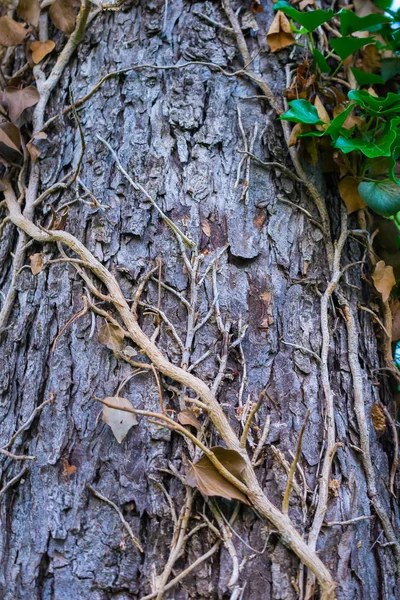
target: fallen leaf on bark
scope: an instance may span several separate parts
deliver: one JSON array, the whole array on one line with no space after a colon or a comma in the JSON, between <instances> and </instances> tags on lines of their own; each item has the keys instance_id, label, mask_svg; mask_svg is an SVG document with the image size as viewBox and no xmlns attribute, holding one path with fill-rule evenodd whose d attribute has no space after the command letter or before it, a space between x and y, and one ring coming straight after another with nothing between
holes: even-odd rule
<instances>
[{"instance_id":1,"label":"fallen leaf on bark","mask_svg":"<svg viewBox=\"0 0 400 600\"><path fill-rule=\"evenodd\" d=\"M49 15L53 23L57 29L59 29L68 35L74 31L75 25L75 10L72 3L68 0L56 0L51 6L49 11Z\"/></svg>"},{"instance_id":2,"label":"fallen leaf on bark","mask_svg":"<svg viewBox=\"0 0 400 600\"><path fill-rule=\"evenodd\" d=\"M11 123L4 123L0 125L0 154L8 163L18 162L22 155L20 148L20 135L19 130L16 126Z\"/></svg>"},{"instance_id":3,"label":"fallen leaf on bark","mask_svg":"<svg viewBox=\"0 0 400 600\"><path fill-rule=\"evenodd\" d=\"M98 337L98 341L102 344L113 350L121 351L123 347L124 333L120 327L110 323L107 320L104 325L100 328Z\"/></svg>"},{"instance_id":4,"label":"fallen leaf on bark","mask_svg":"<svg viewBox=\"0 0 400 600\"><path fill-rule=\"evenodd\" d=\"M276 14L267 34L267 41L272 52L276 52L286 47L291 45L295 42L295 38L291 30L290 23L286 16L283 12L279 11Z\"/></svg>"},{"instance_id":5,"label":"fallen leaf on bark","mask_svg":"<svg viewBox=\"0 0 400 600\"><path fill-rule=\"evenodd\" d=\"M392 289L396 283L392 266L386 265L384 261L379 261L376 265L372 278L374 282L375 288L382 294L382 298L385 303L388 299Z\"/></svg>"},{"instance_id":6,"label":"fallen leaf on bark","mask_svg":"<svg viewBox=\"0 0 400 600\"><path fill-rule=\"evenodd\" d=\"M339 191L342 199L346 205L348 214L351 214L356 211L365 207L366 205L359 193L358 190L359 181L355 178L350 176L347 176L339 182Z\"/></svg>"},{"instance_id":7,"label":"fallen leaf on bark","mask_svg":"<svg viewBox=\"0 0 400 600\"><path fill-rule=\"evenodd\" d=\"M16 46L22 43L28 33L28 29L25 28L24 24L15 21L6 15L1 17L0 18L0 45L8 47Z\"/></svg>"},{"instance_id":8,"label":"fallen leaf on bark","mask_svg":"<svg viewBox=\"0 0 400 600\"><path fill-rule=\"evenodd\" d=\"M117 408L111 408L105 405L102 412L102 418L103 422L109 425L115 437L119 443L121 443L131 428L137 424L137 419L135 414L122 410L118 410L118 408L124 408L133 409L133 405L128 399L117 396L113 397L108 397L105 399L108 403L112 404Z\"/></svg>"},{"instance_id":9,"label":"fallen leaf on bark","mask_svg":"<svg viewBox=\"0 0 400 600\"><path fill-rule=\"evenodd\" d=\"M205 454L196 463L192 464L186 478L188 485L198 488L201 493L206 496L220 496L230 500L235 499L249 505L247 497L238 489L220 474L217 469ZM217 446L210 449L227 470L238 479L246 467L245 461L238 452Z\"/></svg>"},{"instance_id":10,"label":"fallen leaf on bark","mask_svg":"<svg viewBox=\"0 0 400 600\"><path fill-rule=\"evenodd\" d=\"M178 414L178 418L179 422L183 425L189 425L193 426L196 430L200 431L201 427L201 425L194 413L190 410L183 410Z\"/></svg>"},{"instance_id":11,"label":"fallen leaf on bark","mask_svg":"<svg viewBox=\"0 0 400 600\"><path fill-rule=\"evenodd\" d=\"M40 7L39 0L19 0L16 10L18 17L19 17L35 27L37 27L39 22L40 12Z\"/></svg>"},{"instance_id":12,"label":"fallen leaf on bark","mask_svg":"<svg viewBox=\"0 0 400 600\"><path fill-rule=\"evenodd\" d=\"M9 86L4 90L3 97L8 107L8 113L11 121L16 121L25 109L35 105L40 100L40 95L38 91L35 87L31 86L24 88L20 88Z\"/></svg>"},{"instance_id":13,"label":"fallen leaf on bark","mask_svg":"<svg viewBox=\"0 0 400 600\"><path fill-rule=\"evenodd\" d=\"M39 274L41 272L43 265L43 258L41 253L37 253L30 256L30 266L32 274L35 275Z\"/></svg>"},{"instance_id":14,"label":"fallen leaf on bark","mask_svg":"<svg viewBox=\"0 0 400 600\"><path fill-rule=\"evenodd\" d=\"M43 60L48 54L52 52L55 47L55 42L51 40L48 40L44 42L38 41L33 41L30 47L30 50L32 54L32 59L35 64L37 64Z\"/></svg>"},{"instance_id":15,"label":"fallen leaf on bark","mask_svg":"<svg viewBox=\"0 0 400 600\"><path fill-rule=\"evenodd\" d=\"M371 411L372 422L375 430L379 433L385 432L386 428L386 418L384 413L382 409L379 405L375 403L372 408Z\"/></svg>"}]
</instances>

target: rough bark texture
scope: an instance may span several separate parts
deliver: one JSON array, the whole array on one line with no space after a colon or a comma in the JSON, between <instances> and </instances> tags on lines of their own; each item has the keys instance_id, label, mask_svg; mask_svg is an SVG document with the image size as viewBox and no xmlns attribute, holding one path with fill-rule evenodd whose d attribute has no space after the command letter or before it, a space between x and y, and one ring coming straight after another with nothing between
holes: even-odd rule
<instances>
[{"instance_id":1,"label":"rough bark texture","mask_svg":"<svg viewBox=\"0 0 400 600\"><path fill-rule=\"evenodd\" d=\"M241 200L245 171L238 189L233 190L243 142L238 123L237 107L240 103L244 130L249 140L258 124L254 154L290 165L276 116L261 99L242 100L260 92L245 79L228 78L202 65L171 71L144 69L110 80L79 111L87 146L82 178L100 202L110 207L103 212L78 201L69 208L67 228L116 274L127 297L132 297L141 276L161 257L163 282L185 294L188 282L174 236L141 194L133 191L115 167L112 157L95 136L102 135L116 150L124 167L138 178L171 218L193 237L201 251L208 251L204 264L227 242L230 248L219 261L218 284L222 316L232 319L234 333L240 318L249 326L242 346L248 368L244 402L251 393L255 399L267 383L275 405L264 404L255 422L261 427L270 413L271 426L259 475L270 498L280 507L287 475L270 445L275 445L289 462L308 407L312 411L303 442L301 464L307 478L309 511L305 517L297 494L291 494L290 514L305 535L312 516L312 493L317 483L324 428L319 362L313 356L283 343L287 342L321 352L320 301L316 289L328 280L323 234L305 216L283 200L301 204L319 218L303 190L277 170L268 171L251 164L248 204ZM183 443L168 431L141 420L120 446L98 416L100 408L90 395L112 396L131 368L96 340L102 320L96 316L96 333L89 338L93 317L87 314L67 329L52 352L53 339L71 316L82 308L83 284L73 267L56 263L35 276L25 268L18 277L18 298L8 329L2 334L0 361L0 442L4 445L38 405L53 393L55 398L16 441L12 451L37 456L22 479L2 495L0 511L0 596L6 600L134 600L150 592L152 573L160 573L168 556L173 526L164 493L152 480L162 481L179 507L183 497L181 482L160 472L171 461L181 470ZM233 36L197 17L196 10L226 24L220 3L175 0L168 8L164 32L164 0L127 2L120 12L102 13L92 24L51 101L47 116L57 113L67 101L67 87L72 84L75 98L82 97L105 73L143 63L163 65L192 60L210 61L232 70L241 65ZM342 443L332 466L332 492L325 521L340 521L374 514L368 498L353 402L353 385L348 362L345 322L337 305L329 312L332 335L329 365L336 412L337 441ZM376 516L347 526L324 527L318 545L320 555L336 577L339 600L399 599L392 548L374 544L382 529ZM380 330L367 313L358 312L361 361L372 454L382 500L397 531L400 524L397 503L387 490L394 449L390 429L378 439L370 420L371 406L379 399L391 408L388 381L375 370L382 366ZM272 532L264 553L258 555L233 536L240 562L246 559L240 578L244 600L294 600L299 596L293 583L299 567L297 559ZM229 598L230 559L225 547L163 597L208 599ZM75 124L68 117L42 141L42 190L61 178L78 160L81 145ZM258 16L259 34L246 30L251 49L261 49L252 66L279 95L284 88L283 68L289 54L270 55L264 33L272 18L269 9ZM238 354L232 351L219 400L238 431L237 400L242 372ZM144 374L130 381L123 392L136 407L158 410L158 391L153 377ZM252 547L262 552L269 529L249 508L242 508L235 530ZM372 290L362 279L359 266L346 272L343 289L353 305L371 303ZM216 542L212 532L194 534L174 569L176 574ZM7 225L0 244L1 284L4 294L8 289L16 228ZM214 346L217 355L221 339L213 319L196 336L191 362ZM162 308L184 338L187 314L175 295L163 290ZM89 483L119 506L145 550L142 555L133 547L115 510L94 497L87 487ZM1 488L22 469L23 465L1 455ZM210 384L219 369L214 355L195 371ZM333 184L324 188L336 235L338 202ZM163 327L160 342L172 361L180 361L175 342ZM357 241L346 244L343 265L361 259L363 250ZM199 299L199 314L206 315L212 296L209 281ZM57 207L74 199L72 191L51 198ZM146 300L157 304L157 286L149 283ZM49 205L37 214L37 222L50 223ZM219 498L218 503L229 517L234 505ZM141 316L147 332L153 331L153 317ZM46 258L58 256L54 244L44 248ZM200 496L195 510L204 510ZM34 244L28 253L41 251ZM179 409L174 398L169 408Z\"/></svg>"}]
</instances>

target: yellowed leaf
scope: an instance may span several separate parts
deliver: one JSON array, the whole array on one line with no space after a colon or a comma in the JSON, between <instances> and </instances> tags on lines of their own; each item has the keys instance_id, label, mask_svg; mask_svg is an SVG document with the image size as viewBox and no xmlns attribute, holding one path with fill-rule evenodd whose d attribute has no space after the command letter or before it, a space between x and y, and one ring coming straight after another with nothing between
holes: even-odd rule
<instances>
[{"instance_id":1,"label":"yellowed leaf","mask_svg":"<svg viewBox=\"0 0 400 600\"><path fill-rule=\"evenodd\" d=\"M291 45L295 42L295 38L291 30L290 23L285 14L278 10L267 34L267 41L272 52L276 52L286 47Z\"/></svg>"},{"instance_id":2,"label":"yellowed leaf","mask_svg":"<svg viewBox=\"0 0 400 600\"><path fill-rule=\"evenodd\" d=\"M319 96L317 94L314 101L314 106L316 109L318 113L320 119L325 124L316 126L319 131L324 131L329 125L330 121L330 117L328 113Z\"/></svg>"},{"instance_id":3,"label":"yellowed leaf","mask_svg":"<svg viewBox=\"0 0 400 600\"><path fill-rule=\"evenodd\" d=\"M372 421L374 428L377 433L384 433L386 429L386 418L384 413L382 409L379 405L375 403L372 407L371 412Z\"/></svg>"},{"instance_id":4,"label":"yellowed leaf","mask_svg":"<svg viewBox=\"0 0 400 600\"><path fill-rule=\"evenodd\" d=\"M375 288L382 294L382 298L385 303L388 299L392 289L396 283L392 266L386 265L384 261L379 261L376 265L372 278L374 282Z\"/></svg>"},{"instance_id":5,"label":"yellowed leaf","mask_svg":"<svg viewBox=\"0 0 400 600\"><path fill-rule=\"evenodd\" d=\"M355 178L350 176L347 176L339 182L339 192L343 201L346 205L348 214L351 214L356 211L360 209L365 207L366 205L359 193L358 190L359 181Z\"/></svg>"},{"instance_id":6,"label":"yellowed leaf","mask_svg":"<svg viewBox=\"0 0 400 600\"><path fill-rule=\"evenodd\" d=\"M37 253L30 256L30 265L32 274L35 275L39 274L41 272L43 265L43 258L41 253Z\"/></svg>"},{"instance_id":7,"label":"yellowed leaf","mask_svg":"<svg viewBox=\"0 0 400 600\"><path fill-rule=\"evenodd\" d=\"M37 64L43 60L48 54L52 52L55 47L55 42L51 40L48 40L44 42L38 41L33 41L30 47L30 51L32 52L32 59L35 64Z\"/></svg>"},{"instance_id":8,"label":"yellowed leaf","mask_svg":"<svg viewBox=\"0 0 400 600\"><path fill-rule=\"evenodd\" d=\"M102 413L102 418L103 422L109 425L118 443L121 443L131 428L137 424L137 419L135 414L124 410L118 410L121 408L133 409L133 405L128 399L117 396L113 397L108 397L104 400L109 403L112 404L115 408L104 406Z\"/></svg>"}]
</instances>

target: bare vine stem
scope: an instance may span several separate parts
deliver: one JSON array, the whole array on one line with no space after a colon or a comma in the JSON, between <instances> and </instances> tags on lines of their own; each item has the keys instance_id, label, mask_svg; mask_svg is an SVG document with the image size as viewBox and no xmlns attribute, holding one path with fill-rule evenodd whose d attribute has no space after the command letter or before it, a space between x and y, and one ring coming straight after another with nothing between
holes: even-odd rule
<instances>
[{"instance_id":1,"label":"bare vine stem","mask_svg":"<svg viewBox=\"0 0 400 600\"><path fill-rule=\"evenodd\" d=\"M81 242L68 232L56 230L48 231L39 228L22 214L14 192L9 183L4 191L10 216L14 224L21 229L30 237L42 243L51 242L60 242L66 245L84 261L90 264L90 269L104 284L113 303L131 337L160 372L194 391L208 408L209 415L219 434L228 447L240 453L247 465L243 475L244 484L234 478L234 485L243 490L256 510L264 517L273 523L287 544L312 571L319 582L324 600L331 600L334 596L334 581L329 571L317 555L306 543L287 516L277 509L265 495L258 481L248 455L241 447L240 442L211 390L201 379L171 363L141 329L121 291L117 281L107 268L103 266ZM224 477L231 481L233 476L225 469ZM210 460L215 464L215 456L209 456ZM174 427L178 430L178 424L174 423ZM168 418L162 415L162 420ZM157 420L161 415L156 415Z\"/></svg>"}]
</instances>

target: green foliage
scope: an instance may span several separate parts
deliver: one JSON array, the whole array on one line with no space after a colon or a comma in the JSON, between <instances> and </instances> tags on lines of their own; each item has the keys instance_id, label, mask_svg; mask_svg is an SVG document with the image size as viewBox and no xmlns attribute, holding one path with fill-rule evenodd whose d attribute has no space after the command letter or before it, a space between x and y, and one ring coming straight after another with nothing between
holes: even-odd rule
<instances>
[{"instance_id":1,"label":"green foliage","mask_svg":"<svg viewBox=\"0 0 400 600\"><path fill-rule=\"evenodd\" d=\"M369 206L377 213L386 217L392 216L400 211L400 186L392 182L385 181L381 182L377 181L378 182L361 182L358 188L360 194L368 206Z\"/></svg>"},{"instance_id":2,"label":"green foliage","mask_svg":"<svg viewBox=\"0 0 400 600\"><path fill-rule=\"evenodd\" d=\"M306 12L301 12L297 10L284 0L280 0L273 6L274 10L279 10L304 27L307 31L312 32L324 23L333 18L334 14L334 10L314 10Z\"/></svg>"},{"instance_id":3,"label":"green foliage","mask_svg":"<svg viewBox=\"0 0 400 600\"><path fill-rule=\"evenodd\" d=\"M319 117L318 112L312 104L306 100L301 99L289 102L290 109L280 118L284 120L290 121L295 123L312 124L321 124L323 123Z\"/></svg>"},{"instance_id":4,"label":"green foliage","mask_svg":"<svg viewBox=\"0 0 400 600\"><path fill-rule=\"evenodd\" d=\"M319 139L330 139L330 146L336 153L334 160L340 166L342 175L348 174L352 181L359 182L358 192L368 206L380 215L391 216L400 211L400 179L396 174L396 165L400 155L400 94L388 91L379 95L370 86L385 86L386 82L400 73L400 12L373 12L365 16L359 16L351 9L342 9L335 15L333 11L313 10L300 12L287 2L279 1L274 6L274 10L280 10L302 27L300 34L304 36L305 47L312 53L318 100L314 107L315 95L309 93L309 84L302 74L304 85L300 92L300 99L289 101L289 110L279 118L304 125L303 132L297 132L297 139L314 138L313 144L320 144ZM332 78L343 68L343 62L351 56L360 57L359 51L367 45L373 45L377 48L376 54L385 51L379 73L380 60L365 65L360 58L350 70L359 88L348 91L346 102L336 100L333 105L340 104L331 117L332 103L327 92L331 91ZM340 21L340 35L328 40L332 51L326 54L316 47L312 32L322 24L329 22L334 17ZM383 0L376 0L375 4L381 9L388 10L390 2ZM352 36L359 32L376 33L380 38ZM331 66L333 52L342 61L336 68ZM326 143L320 148L327 149Z\"/></svg>"},{"instance_id":5,"label":"green foliage","mask_svg":"<svg viewBox=\"0 0 400 600\"><path fill-rule=\"evenodd\" d=\"M358 50L367 44L371 42L370 38L361 38L343 37L341 38L335 38L329 41L331 46L335 52L343 61Z\"/></svg>"}]
</instances>

